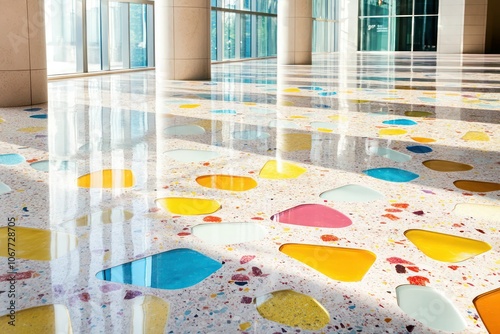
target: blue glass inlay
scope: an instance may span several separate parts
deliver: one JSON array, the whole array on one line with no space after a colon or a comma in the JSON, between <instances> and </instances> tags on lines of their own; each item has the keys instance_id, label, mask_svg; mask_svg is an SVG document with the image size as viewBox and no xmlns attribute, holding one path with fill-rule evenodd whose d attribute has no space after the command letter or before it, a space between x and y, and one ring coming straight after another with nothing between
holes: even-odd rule
<instances>
[{"instance_id":1,"label":"blue glass inlay","mask_svg":"<svg viewBox=\"0 0 500 334\"><path fill-rule=\"evenodd\" d=\"M434 98L424 97L419 97L418 99L423 102L432 103L434 103L438 101Z\"/></svg>"},{"instance_id":2,"label":"blue glass inlay","mask_svg":"<svg viewBox=\"0 0 500 334\"><path fill-rule=\"evenodd\" d=\"M330 109L331 107L331 106L323 104L313 104L313 107L316 108Z\"/></svg>"},{"instance_id":3,"label":"blue glass inlay","mask_svg":"<svg viewBox=\"0 0 500 334\"><path fill-rule=\"evenodd\" d=\"M30 166L36 170L46 172L50 171L49 170L49 161L47 160L44 160L36 162L30 164Z\"/></svg>"},{"instance_id":4,"label":"blue glass inlay","mask_svg":"<svg viewBox=\"0 0 500 334\"><path fill-rule=\"evenodd\" d=\"M432 148L426 146L416 145L414 146L410 146L406 147L407 149L408 150L414 153L422 154L429 153L433 151Z\"/></svg>"},{"instance_id":5,"label":"blue glass inlay","mask_svg":"<svg viewBox=\"0 0 500 334\"><path fill-rule=\"evenodd\" d=\"M31 115L30 118L43 119L47 119L48 115L47 117L47 114L38 114L34 115Z\"/></svg>"},{"instance_id":6,"label":"blue glass inlay","mask_svg":"<svg viewBox=\"0 0 500 334\"><path fill-rule=\"evenodd\" d=\"M302 87L297 87L302 90L318 91L322 91L323 89L322 87L314 86L300 86Z\"/></svg>"},{"instance_id":7,"label":"blue glass inlay","mask_svg":"<svg viewBox=\"0 0 500 334\"><path fill-rule=\"evenodd\" d=\"M408 119L396 119L394 120L388 120L383 122L383 124L394 125L406 126L410 126L417 125L418 123L412 120Z\"/></svg>"},{"instance_id":8,"label":"blue glass inlay","mask_svg":"<svg viewBox=\"0 0 500 334\"><path fill-rule=\"evenodd\" d=\"M333 96L338 94L335 92L320 92L319 95L324 97L329 96Z\"/></svg>"},{"instance_id":9,"label":"blue glass inlay","mask_svg":"<svg viewBox=\"0 0 500 334\"><path fill-rule=\"evenodd\" d=\"M233 115L237 114L236 110L230 109L219 109L217 110L212 110L211 112L215 114L226 114Z\"/></svg>"},{"instance_id":10,"label":"blue glass inlay","mask_svg":"<svg viewBox=\"0 0 500 334\"><path fill-rule=\"evenodd\" d=\"M363 171L366 175L379 179L391 182L409 182L419 177L417 174L404 170L396 168L377 168L375 169L371 169Z\"/></svg>"},{"instance_id":11,"label":"blue glass inlay","mask_svg":"<svg viewBox=\"0 0 500 334\"><path fill-rule=\"evenodd\" d=\"M221 268L222 264L192 249L181 248L168 251L137 260L104 270L96 274L96 278L108 281L139 286L163 289L181 289L190 287L202 281Z\"/></svg>"},{"instance_id":12,"label":"blue glass inlay","mask_svg":"<svg viewBox=\"0 0 500 334\"><path fill-rule=\"evenodd\" d=\"M25 160L26 159L22 156L18 154L3 154L1 155L0 156L0 166L1 164L6 165L16 165L24 162Z\"/></svg>"},{"instance_id":13,"label":"blue glass inlay","mask_svg":"<svg viewBox=\"0 0 500 334\"><path fill-rule=\"evenodd\" d=\"M23 110L29 112L41 111L43 109L38 107L32 107L34 108L28 108Z\"/></svg>"}]
</instances>

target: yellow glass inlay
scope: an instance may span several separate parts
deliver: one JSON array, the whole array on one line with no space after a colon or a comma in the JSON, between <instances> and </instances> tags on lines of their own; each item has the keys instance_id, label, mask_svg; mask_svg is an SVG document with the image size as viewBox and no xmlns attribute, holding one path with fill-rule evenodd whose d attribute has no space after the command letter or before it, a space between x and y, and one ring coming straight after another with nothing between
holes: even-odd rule
<instances>
[{"instance_id":1,"label":"yellow glass inlay","mask_svg":"<svg viewBox=\"0 0 500 334\"><path fill-rule=\"evenodd\" d=\"M327 325L330 321L330 317L327 310L315 299L307 295L296 292L292 290L280 290L264 296L256 298L256 307L260 315L266 319L292 327L297 327L306 330L319 330Z\"/></svg>"},{"instance_id":2,"label":"yellow glass inlay","mask_svg":"<svg viewBox=\"0 0 500 334\"><path fill-rule=\"evenodd\" d=\"M15 326L11 326L9 323L11 319L9 314L4 316L0 317L0 333L33 334L33 333L42 334L73 334L69 313L67 309L64 305L56 304L52 304L16 311L15 316Z\"/></svg>"},{"instance_id":3,"label":"yellow glass inlay","mask_svg":"<svg viewBox=\"0 0 500 334\"><path fill-rule=\"evenodd\" d=\"M500 333L499 309L498 308L500 304L500 288L484 293L474 298L473 302L485 326L489 333Z\"/></svg>"},{"instance_id":4,"label":"yellow glass inlay","mask_svg":"<svg viewBox=\"0 0 500 334\"><path fill-rule=\"evenodd\" d=\"M425 230L414 229L405 231L405 236L419 249L426 255L432 259L444 262L460 262L481 254L490 250L491 246L487 243L479 240L472 239Z\"/></svg>"},{"instance_id":5,"label":"yellow glass inlay","mask_svg":"<svg viewBox=\"0 0 500 334\"><path fill-rule=\"evenodd\" d=\"M43 131L47 129L46 127L24 127L26 128L21 128L16 131L22 132L29 133L34 133Z\"/></svg>"},{"instance_id":6,"label":"yellow glass inlay","mask_svg":"<svg viewBox=\"0 0 500 334\"><path fill-rule=\"evenodd\" d=\"M477 192L486 192L499 191L500 189L500 183L488 182L469 180L458 180L454 182L454 184L457 188L468 191Z\"/></svg>"},{"instance_id":7,"label":"yellow glass inlay","mask_svg":"<svg viewBox=\"0 0 500 334\"><path fill-rule=\"evenodd\" d=\"M135 183L133 171L126 169L122 170L118 169L107 169L105 170L98 171L88 174L84 175L78 178L77 183L79 187L84 188L126 188L133 187Z\"/></svg>"},{"instance_id":8,"label":"yellow glass inlay","mask_svg":"<svg viewBox=\"0 0 500 334\"><path fill-rule=\"evenodd\" d=\"M293 93L302 91L298 88L286 88L288 89L284 89L283 92Z\"/></svg>"},{"instance_id":9,"label":"yellow glass inlay","mask_svg":"<svg viewBox=\"0 0 500 334\"><path fill-rule=\"evenodd\" d=\"M254 188L257 186L257 182L253 179L249 177L240 176L224 175L204 175L206 176L201 176L196 179L196 182L202 186L221 190L236 191L246 191Z\"/></svg>"},{"instance_id":10,"label":"yellow glass inlay","mask_svg":"<svg viewBox=\"0 0 500 334\"><path fill-rule=\"evenodd\" d=\"M17 227L4 227L0 228L0 252L0 256L5 257L9 257L8 252L8 242L14 243L15 255L18 258L42 261L49 261L65 255L77 246L77 236L61 232L15 226ZM15 238L14 242L13 240L8 238Z\"/></svg>"},{"instance_id":11,"label":"yellow glass inlay","mask_svg":"<svg viewBox=\"0 0 500 334\"><path fill-rule=\"evenodd\" d=\"M134 216L132 212L125 210L121 208L114 208L101 211L95 212L89 215L82 216L76 219L62 224L62 226L67 227L82 227L95 225L100 224L121 223L131 219Z\"/></svg>"},{"instance_id":12,"label":"yellow glass inlay","mask_svg":"<svg viewBox=\"0 0 500 334\"><path fill-rule=\"evenodd\" d=\"M292 163L284 161L271 160L266 163L260 172L259 176L262 178L271 179L284 179L297 178L308 170L302 167Z\"/></svg>"},{"instance_id":13,"label":"yellow glass inlay","mask_svg":"<svg viewBox=\"0 0 500 334\"><path fill-rule=\"evenodd\" d=\"M466 164L451 161L441 160L428 160L423 162L423 165L430 169L437 171L444 172L450 172L467 171L473 169L473 166Z\"/></svg>"},{"instance_id":14,"label":"yellow glass inlay","mask_svg":"<svg viewBox=\"0 0 500 334\"><path fill-rule=\"evenodd\" d=\"M407 133L407 131L402 129L396 128L385 128L379 130L379 135L402 135Z\"/></svg>"},{"instance_id":15,"label":"yellow glass inlay","mask_svg":"<svg viewBox=\"0 0 500 334\"><path fill-rule=\"evenodd\" d=\"M279 250L285 254L303 263L329 277L335 280L347 282L352 282L361 281L364 276L368 271L376 259L376 255L372 252L367 250L359 249L335 247L304 244L283 244Z\"/></svg>"},{"instance_id":16,"label":"yellow glass inlay","mask_svg":"<svg viewBox=\"0 0 500 334\"><path fill-rule=\"evenodd\" d=\"M422 143L431 143L436 141L435 139L424 137L411 137L411 139L417 142Z\"/></svg>"},{"instance_id":17,"label":"yellow glass inlay","mask_svg":"<svg viewBox=\"0 0 500 334\"><path fill-rule=\"evenodd\" d=\"M470 131L466 133L461 139L468 141L489 141L490 139L490 137L485 132L475 131Z\"/></svg>"},{"instance_id":18,"label":"yellow glass inlay","mask_svg":"<svg viewBox=\"0 0 500 334\"><path fill-rule=\"evenodd\" d=\"M291 152L303 150L310 150L312 143L312 138L310 134L294 133L290 134L282 134L277 136L277 142L278 150L285 152Z\"/></svg>"},{"instance_id":19,"label":"yellow glass inlay","mask_svg":"<svg viewBox=\"0 0 500 334\"><path fill-rule=\"evenodd\" d=\"M430 117L434 116L434 114L430 112L424 111L406 111L405 114L406 116L413 117Z\"/></svg>"},{"instance_id":20,"label":"yellow glass inlay","mask_svg":"<svg viewBox=\"0 0 500 334\"><path fill-rule=\"evenodd\" d=\"M195 123L195 124L200 126L204 128L205 130L209 132L214 131L221 131L223 126L222 121L218 120L203 119Z\"/></svg>"},{"instance_id":21,"label":"yellow glass inlay","mask_svg":"<svg viewBox=\"0 0 500 334\"><path fill-rule=\"evenodd\" d=\"M146 295L144 296L137 297L132 300L133 304L132 309L132 323L133 331L130 331L135 334L145 333L157 334L164 333L168 321L169 313L169 304L162 299L151 295Z\"/></svg>"},{"instance_id":22,"label":"yellow glass inlay","mask_svg":"<svg viewBox=\"0 0 500 334\"><path fill-rule=\"evenodd\" d=\"M333 121L343 122L348 121L348 117L344 115L332 115L327 117L329 118L329 119Z\"/></svg>"},{"instance_id":23,"label":"yellow glass inlay","mask_svg":"<svg viewBox=\"0 0 500 334\"><path fill-rule=\"evenodd\" d=\"M213 213L220 209L221 205L220 203L214 200L207 199L191 198L170 197L168 198L161 198L156 200L156 203L164 209L174 214L181 215L204 215Z\"/></svg>"},{"instance_id":24,"label":"yellow glass inlay","mask_svg":"<svg viewBox=\"0 0 500 334\"><path fill-rule=\"evenodd\" d=\"M190 109L200 107L200 104L183 104L178 107L185 109Z\"/></svg>"}]
</instances>

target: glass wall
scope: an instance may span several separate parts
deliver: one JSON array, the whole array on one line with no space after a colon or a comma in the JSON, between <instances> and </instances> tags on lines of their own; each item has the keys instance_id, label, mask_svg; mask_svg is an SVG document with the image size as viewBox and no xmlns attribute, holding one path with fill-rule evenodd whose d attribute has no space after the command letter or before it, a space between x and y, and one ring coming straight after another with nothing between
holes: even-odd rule
<instances>
[{"instance_id":1,"label":"glass wall","mask_svg":"<svg viewBox=\"0 0 500 334\"><path fill-rule=\"evenodd\" d=\"M154 2L146 0L123 1L97 0L45 0L48 73L50 75L92 72L110 70L149 67L154 66L153 8Z\"/></svg>"},{"instance_id":2,"label":"glass wall","mask_svg":"<svg viewBox=\"0 0 500 334\"><path fill-rule=\"evenodd\" d=\"M334 52L338 51L338 37L339 25L338 21L339 5L339 1L335 0L313 0L313 52Z\"/></svg>"},{"instance_id":3,"label":"glass wall","mask_svg":"<svg viewBox=\"0 0 500 334\"><path fill-rule=\"evenodd\" d=\"M262 57L276 56L277 52L277 0L211 0L212 9L211 20L211 57L213 61Z\"/></svg>"},{"instance_id":4,"label":"glass wall","mask_svg":"<svg viewBox=\"0 0 500 334\"><path fill-rule=\"evenodd\" d=\"M87 39L87 54L88 70L89 72L98 71L102 70L101 65L102 61L101 52L102 47L101 32L101 23L100 0L86 0L86 19L87 23L86 27Z\"/></svg>"},{"instance_id":5,"label":"glass wall","mask_svg":"<svg viewBox=\"0 0 500 334\"><path fill-rule=\"evenodd\" d=\"M82 7L82 0L45 0L45 14L48 69L49 74L58 74L77 73L83 71L83 45L82 34L83 30Z\"/></svg>"},{"instance_id":6,"label":"glass wall","mask_svg":"<svg viewBox=\"0 0 500 334\"><path fill-rule=\"evenodd\" d=\"M361 51L437 51L437 29L439 0L359 0L359 14L358 49Z\"/></svg>"}]
</instances>

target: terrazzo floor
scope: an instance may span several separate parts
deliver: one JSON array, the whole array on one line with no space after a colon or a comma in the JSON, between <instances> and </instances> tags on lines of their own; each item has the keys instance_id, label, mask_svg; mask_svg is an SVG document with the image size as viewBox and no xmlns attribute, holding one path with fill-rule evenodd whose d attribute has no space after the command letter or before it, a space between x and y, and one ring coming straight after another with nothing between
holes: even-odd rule
<instances>
[{"instance_id":1,"label":"terrazzo floor","mask_svg":"<svg viewBox=\"0 0 500 334\"><path fill-rule=\"evenodd\" d=\"M155 71L138 72L53 81L49 82L49 104L0 110L0 302L0 333L13 333L11 321L15 321L17 333L287 333L500 333L498 310L500 298L500 55L361 54L315 55L313 66L279 66L274 59L212 65L212 81L183 81L155 82Z\"/></svg>"}]
</instances>

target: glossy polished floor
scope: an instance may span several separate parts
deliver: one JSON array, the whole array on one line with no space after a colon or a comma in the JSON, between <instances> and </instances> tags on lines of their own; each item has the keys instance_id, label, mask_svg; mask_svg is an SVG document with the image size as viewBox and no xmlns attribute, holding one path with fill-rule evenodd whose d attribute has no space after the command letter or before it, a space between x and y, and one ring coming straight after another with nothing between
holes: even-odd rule
<instances>
[{"instance_id":1,"label":"glossy polished floor","mask_svg":"<svg viewBox=\"0 0 500 334\"><path fill-rule=\"evenodd\" d=\"M156 82L154 71L98 76L49 82L49 104L24 108L0 109L0 143L1 263L0 272L0 333L11 333L9 308L14 300L17 333L49 332L108 333L439 333L443 331L467 333L499 333L498 311L500 279L500 56L484 55L380 54L315 55L313 66L276 66L276 60L269 60L213 65L211 82Z\"/></svg>"}]
</instances>

